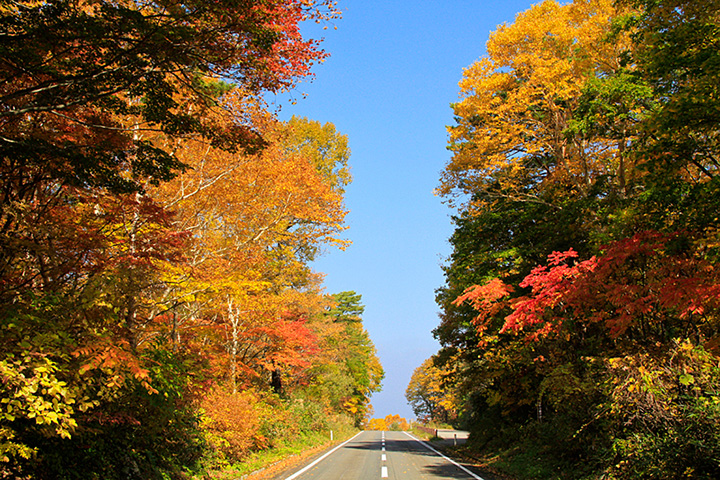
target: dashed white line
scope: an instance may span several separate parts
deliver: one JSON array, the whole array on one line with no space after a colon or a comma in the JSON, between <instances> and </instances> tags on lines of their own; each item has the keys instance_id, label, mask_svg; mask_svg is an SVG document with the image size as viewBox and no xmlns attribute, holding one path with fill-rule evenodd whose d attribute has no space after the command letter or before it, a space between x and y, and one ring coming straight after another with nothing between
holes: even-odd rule
<instances>
[{"instance_id":1,"label":"dashed white line","mask_svg":"<svg viewBox=\"0 0 720 480\"><path fill-rule=\"evenodd\" d=\"M382 464L381 471L381 478L388 478L388 470L387 466L383 465ZM383 430L382 435L382 452L386 452L385 441L385 433ZM382 453L381 458L382 463L383 462L387 462L387 458L386 453Z\"/></svg>"}]
</instances>

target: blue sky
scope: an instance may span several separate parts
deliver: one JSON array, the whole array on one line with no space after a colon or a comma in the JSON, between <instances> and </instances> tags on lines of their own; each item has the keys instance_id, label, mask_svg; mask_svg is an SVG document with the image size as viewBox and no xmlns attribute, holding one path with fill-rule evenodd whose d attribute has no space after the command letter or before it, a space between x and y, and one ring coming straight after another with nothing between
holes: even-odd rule
<instances>
[{"instance_id":1,"label":"blue sky","mask_svg":"<svg viewBox=\"0 0 720 480\"><path fill-rule=\"evenodd\" d=\"M353 183L348 187L346 197L348 231L345 236L354 243L344 251L329 251L314 264L315 269L326 274L325 285L328 293L353 290L361 294L365 307L364 322L376 347L386 373L382 391L372 397L376 418L395 413L410 419L414 416L403 395L414 369L440 348L431 333L439 321L433 291L444 283L441 267L450 252L451 209L433 194L441 171L448 160L446 125L454 123L450 103L457 101L462 70L483 56L489 33L536 2L516 0L495 1L469 0L339 0L344 17L324 32L309 28L308 33L325 38L323 47L332 56L316 68L314 82L301 84L293 95L297 102L294 106L277 96L281 119L295 115L333 124L349 138Z\"/></svg>"}]
</instances>

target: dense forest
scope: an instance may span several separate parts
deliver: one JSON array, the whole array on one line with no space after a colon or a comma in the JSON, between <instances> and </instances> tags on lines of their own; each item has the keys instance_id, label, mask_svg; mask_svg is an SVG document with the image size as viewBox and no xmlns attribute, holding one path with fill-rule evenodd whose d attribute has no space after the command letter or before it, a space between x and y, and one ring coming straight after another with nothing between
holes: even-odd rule
<instances>
[{"instance_id":1,"label":"dense forest","mask_svg":"<svg viewBox=\"0 0 720 480\"><path fill-rule=\"evenodd\" d=\"M350 181L347 138L333 126L298 117L281 123L262 101L264 93L286 91L310 73L310 67L327 56L316 41L301 36L301 21L325 22L339 16L334 3L322 0L114 1L76 0L19 0L0 3L0 478L39 479L126 479L181 478L241 462L248 454L306 437L358 426L367 417L371 392L378 391L384 373L362 322L363 304L355 291L327 295L309 263L326 247L344 247L344 190Z\"/></svg>"},{"instance_id":2,"label":"dense forest","mask_svg":"<svg viewBox=\"0 0 720 480\"><path fill-rule=\"evenodd\" d=\"M0 479L154 479L207 477L242 464L254 453L360 426L369 417L369 398L380 386L384 373L362 321L362 297L352 290L328 295L310 263L325 249L346 247L344 192L350 181L348 139L331 124L297 117L281 122L264 102L265 95L290 91L327 57L318 42L301 34L302 22L329 22L340 16L333 0L16 0L0 2ZM415 371L406 394L416 414L429 422L453 424L472 431L467 453L519 478L605 479L720 478L720 0L545 0L491 33L485 57L464 70L449 136L450 157L437 191L455 210L451 254L444 267L446 283L436 291L441 320L434 333L442 348ZM380 429L406 428L404 418L389 416L368 426Z\"/></svg>"},{"instance_id":3,"label":"dense forest","mask_svg":"<svg viewBox=\"0 0 720 480\"><path fill-rule=\"evenodd\" d=\"M720 34L720 2L716 0L581 0L563 3L548 0L534 6L491 34L485 56L464 71L449 133L452 156L442 174L438 191L456 210L451 254L444 267L446 284L437 290L441 324L433 331L442 349L416 370L406 394L417 414L430 421L455 423L471 430L471 450L519 478L615 479L720 478Z\"/></svg>"}]
</instances>

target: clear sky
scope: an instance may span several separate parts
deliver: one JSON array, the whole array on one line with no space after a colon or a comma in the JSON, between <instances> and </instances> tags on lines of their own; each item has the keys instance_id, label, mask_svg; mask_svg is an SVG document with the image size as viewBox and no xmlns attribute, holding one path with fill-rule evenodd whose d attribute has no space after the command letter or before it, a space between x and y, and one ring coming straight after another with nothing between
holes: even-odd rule
<instances>
[{"instance_id":1,"label":"clear sky","mask_svg":"<svg viewBox=\"0 0 720 480\"><path fill-rule=\"evenodd\" d=\"M294 115L332 124L349 139L353 180L345 195L348 211L346 237L354 243L344 251L329 251L314 264L315 269L326 274L325 285L328 293L352 290L362 295L365 307L364 322L376 347L386 373L382 392L373 395L374 418L396 413L409 419L414 416L403 395L414 369L440 348L431 333L439 321L433 291L445 283L441 267L451 250L447 241L452 232L451 209L432 193L449 158L446 126L454 123L450 103L457 101L462 70L484 55L489 33L535 3L524 0L339 0L343 18L325 31L310 30L313 36L324 36L323 48L332 56L314 69L316 76L312 83L303 83L293 95L297 102L294 106L278 96L282 120Z\"/></svg>"}]
</instances>

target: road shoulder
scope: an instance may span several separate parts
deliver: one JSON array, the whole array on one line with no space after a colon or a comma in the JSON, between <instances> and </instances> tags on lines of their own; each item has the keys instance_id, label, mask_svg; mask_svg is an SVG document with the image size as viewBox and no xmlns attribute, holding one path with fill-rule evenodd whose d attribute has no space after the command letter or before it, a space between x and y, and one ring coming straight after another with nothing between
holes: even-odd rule
<instances>
[{"instance_id":1,"label":"road shoulder","mask_svg":"<svg viewBox=\"0 0 720 480\"><path fill-rule=\"evenodd\" d=\"M304 451L298 454L289 456L263 469L251 473L237 480L284 480L292 475L304 466L312 463L338 446L354 437L357 433L344 438L328 442Z\"/></svg>"}]
</instances>

